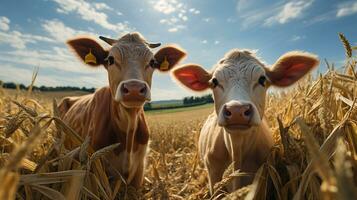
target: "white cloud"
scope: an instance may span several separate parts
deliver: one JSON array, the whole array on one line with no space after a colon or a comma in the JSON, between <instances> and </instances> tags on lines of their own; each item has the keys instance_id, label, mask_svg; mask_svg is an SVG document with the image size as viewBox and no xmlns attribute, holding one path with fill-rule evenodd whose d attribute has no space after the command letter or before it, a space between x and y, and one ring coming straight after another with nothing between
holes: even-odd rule
<instances>
[{"instance_id":1,"label":"white cloud","mask_svg":"<svg viewBox=\"0 0 357 200\"><path fill-rule=\"evenodd\" d=\"M57 12L67 14L71 12L77 13L82 19L87 21L91 21L97 24L106 29L115 31L120 33L124 33L129 32L133 30L133 28L129 27L127 23L120 23L114 24L109 22L107 14L103 12L100 12L100 9L96 8L96 4L91 3L83 0L52 0L54 1L61 7L57 9ZM103 8L104 3L102 3L100 8ZM105 4L104 8L105 7L110 7Z\"/></svg>"},{"instance_id":2,"label":"white cloud","mask_svg":"<svg viewBox=\"0 0 357 200\"><path fill-rule=\"evenodd\" d=\"M10 27L9 28L10 21L7 17L3 16L1 16L0 19L0 30L4 31L8 31Z\"/></svg>"},{"instance_id":3,"label":"white cloud","mask_svg":"<svg viewBox=\"0 0 357 200\"><path fill-rule=\"evenodd\" d=\"M264 25L270 26L276 23L284 24L294 19L301 17L301 14L302 16L304 10L308 8L312 3L314 1L307 1L303 0L301 1L293 1L289 2L282 6L279 13L276 15L272 16L265 20Z\"/></svg>"},{"instance_id":4,"label":"white cloud","mask_svg":"<svg viewBox=\"0 0 357 200\"><path fill-rule=\"evenodd\" d=\"M160 0L156 1L152 1L152 2L154 9L160 12L165 14L169 14L175 12L177 7L176 7L178 3L177 0Z\"/></svg>"},{"instance_id":5,"label":"white cloud","mask_svg":"<svg viewBox=\"0 0 357 200\"><path fill-rule=\"evenodd\" d=\"M101 87L108 84L107 83L106 73L96 73L89 76L85 75L75 74L76 78L69 76L61 76L54 74L45 74L43 67L39 66L39 71L35 83L36 86L43 86L41 85L50 86L71 86L84 87L82 86L89 87ZM31 83L31 79L33 72L33 66L26 68L19 68L11 64L4 64L2 68L0 68L0 80L25 84L25 85L29 85Z\"/></svg>"},{"instance_id":6,"label":"white cloud","mask_svg":"<svg viewBox=\"0 0 357 200\"><path fill-rule=\"evenodd\" d=\"M75 37L82 36L89 36L93 38L98 38L99 35L96 33L94 33L94 30L89 28L90 31L81 30L77 30L67 26L61 21L57 19L52 19L54 20L44 20L42 23L42 27L46 33L47 32L53 39L52 40L58 43L64 43L68 40ZM107 46L108 44L103 41L98 39L97 42L103 46ZM105 35L106 37L115 38L115 36ZM126 23L125 21L124 24Z\"/></svg>"},{"instance_id":7,"label":"white cloud","mask_svg":"<svg viewBox=\"0 0 357 200\"><path fill-rule=\"evenodd\" d=\"M65 26L63 23L57 20L48 20L43 22L43 28L53 37L51 38L39 35L24 33L12 29L9 22L9 31L0 31L0 43L7 44L16 49L17 50L9 50L0 52L0 60L3 64L0 70L0 74L5 75L16 80L26 80L27 74L31 78L32 71L27 73L22 68L14 69L19 65L23 67L28 67L39 66L42 68L55 69L61 71L75 72L92 76L97 73L93 70L88 70L88 72L83 72L84 66L69 49L51 45L49 50L37 50L26 48L28 43L34 44L38 42L48 42L52 43L61 42L79 33L84 33L84 31L78 31ZM44 80L43 83L47 85L53 83L49 80ZM6 71L4 68L5 65L11 65L12 67ZM54 85L58 85L59 82L55 82ZM62 79L65 77L56 77ZM10 75L14 73L14 76Z\"/></svg>"},{"instance_id":8,"label":"white cloud","mask_svg":"<svg viewBox=\"0 0 357 200\"><path fill-rule=\"evenodd\" d=\"M194 9L196 8L190 8L189 11L190 12L194 14L200 14L200 10Z\"/></svg>"},{"instance_id":9,"label":"white cloud","mask_svg":"<svg viewBox=\"0 0 357 200\"><path fill-rule=\"evenodd\" d=\"M354 2L350 1L346 3L341 3L334 6L335 8L321 14L313 17L310 19L305 21L306 24L311 25L320 22L325 22L333 20L338 20L339 18L355 14L357 13L357 2Z\"/></svg>"},{"instance_id":10,"label":"white cloud","mask_svg":"<svg viewBox=\"0 0 357 200\"><path fill-rule=\"evenodd\" d=\"M176 27L172 27L174 28L170 28L169 27L168 32L177 32L179 29Z\"/></svg>"},{"instance_id":11,"label":"white cloud","mask_svg":"<svg viewBox=\"0 0 357 200\"><path fill-rule=\"evenodd\" d=\"M256 0L237 0L237 4L236 7L237 11L241 11L246 9L250 7L256 3L257 3Z\"/></svg>"},{"instance_id":12,"label":"white cloud","mask_svg":"<svg viewBox=\"0 0 357 200\"><path fill-rule=\"evenodd\" d=\"M179 18L173 17L171 18L166 19L162 19L161 18L160 23L174 26L178 21L179 23Z\"/></svg>"},{"instance_id":13,"label":"white cloud","mask_svg":"<svg viewBox=\"0 0 357 200\"><path fill-rule=\"evenodd\" d=\"M239 20L241 23L243 29L253 26L262 25L267 26L271 26L277 24L284 24L289 22L295 19L302 18L305 13L305 10L311 6L314 0L289 0L285 1L281 0L273 4L266 4L265 0L253 0L249 1L245 0L239 0L237 4L237 8L238 20L231 17L227 19L227 22L233 23Z\"/></svg>"},{"instance_id":14,"label":"white cloud","mask_svg":"<svg viewBox=\"0 0 357 200\"><path fill-rule=\"evenodd\" d=\"M162 19L159 21L161 24L165 24L169 26L168 32L178 32L178 31L183 29L187 27L186 26L181 24L178 24L179 21L180 23L180 18L174 17L173 17L166 19Z\"/></svg>"},{"instance_id":15,"label":"white cloud","mask_svg":"<svg viewBox=\"0 0 357 200\"><path fill-rule=\"evenodd\" d=\"M63 42L76 35L77 35L78 31L76 31L73 29L64 25L63 22L60 21L56 19L52 20L47 20L42 23L42 25L43 29L51 35L55 40L59 42Z\"/></svg>"},{"instance_id":16,"label":"white cloud","mask_svg":"<svg viewBox=\"0 0 357 200\"><path fill-rule=\"evenodd\" d=\"M18 68L10 64L5 64L0 70L0 80L2 80L6 82L16 82L14 83L29 85L31 82L32 75L33 73L33 69L28 69ZM51 77L43 76L40 69L39 72L35 82L35 85L40 86L38 85L55 86L63 85L53 77Z\"/></svg>"},{"instance_id":17,"label":"white cloud","mask_svg":"<svg viewBox=\"0 0 357 200\"><path fill-rule=\"evenodd\" d=\"M293 35L291 39L290 40L290 41L295 42L306 38L306 36Z\"/></svg>"},{"instance_id":18,"label":"white cloud","mask_svg":"<svg viewBox=\"0 0 357 200\"><path fill-rule=\"evenodd\" d=\"M181 13L180 14L179 12L178 17L184 21L187 21L188 19L189 18L185 15Z\"/></svg>"},{"instance_id":19,"label":"white cloud","mask_svg":"<svg viewBox=\"0 0 357 200\"><path fill-rule=\"evenodd\" d=\"M4 32L0 32L0 43L7 44L14 48L18 49L22 49L26 48L26 44L29 42L27 41L22 38L22 34L20 32L14 31L15 32L8 33Z\"/></svg>"},{"instance_id":20,"label":"white cloud","mask_svg":"<svg viewBox=\"0 0 357 200\"><path fill-rule=\"evenodd\" d=\"M95 8L99 10L113 10L113 8L109 7L107 4L103 3L94 3Z\"/></svg>"},{"instance_id":21,"label":"white cloud","mask_svg":"<svg viewBox=\"0 0 357 200\"><path fill-rule=\"evenodd\" d=\"M156 1L152 0L150 2L155 10L167 16L166 18L160 20L161 25L162 24L166 24L169 28L168 27L168 32L176 32L186 27L185 23L189 20L189 15L196 15L201 14L199 10L195 8L189 8L187 4L182 3L177 0L160 0Z\"/></svg>"},{"instance_id":22,"label":"white cloud","mask_svg":"<svg viewBox=\"0 0 357 200\"><path fill-rule=\"evenodd\" d=\"M70 38L71 38L79 34L89 34L89 33L82 31L78 31L66 26L63 22L56 19L52 20L45 20L42 24L43 29L58 42L64 42Z\"/></svg>"},{"instance_id":23,"label":"white cloud","mask_svg":"<svg viewBox=\"0 0 357 200\"><path fill-rule=\"evenodd\" d=\"M301 39L301 36L298 36L296 35L292 37L291 40L292 41L296 41Z\"/></svg>"},{"instance_id":24,"label":"white cloud","mask_svg":"<svg viewBox=\"0 0 357 200\"><path fill-rule=\"evenodd\" d=\"M201 19L206 22L208 22L212 21L212 19L208 17L206 18Z\"/></svg>"},{"instance_id":25,"label":"white cloud","mask_svg":"<svg viewBox=\"0 0 357 200\"><path fill-rule=\"evenodd\" d=\"M33 43L42 42L56 42L52 39L44 36L30 34L22 33L18 31L14 30L11 30L10 24L10 20L5 17L1 20L7 25L0 29L0 44L6 44L14 48L19 49L25 49L27 44L30 43L35 44Z\"/></svg>"},{"instance_id":26,"label":"white cloud","mask_svg":"<svg viewBox=\"0 0 357 200\"><path fill-rule=\"evenodd\" d=\"M74 53L67 48L63 47L57 47L55 46L48 50L19 49L13 51L1 52L0 55L0 61L8 62L16 64L19 64L31 66L40 66L44 68L56 69L58 70L71 72L86 73L91 74L95 73L95 70L90 70L83 72L83 68L84 69L88 68L76 57Z\"/></svg>"},{"instance_id":27,"label":"white cloud","mask_svg":"<svg viewBox=\"0 0 357 200\"><path fill-rule=\"evenodd\" d=\"M202 40L201 43L203 44L207 44L209 42L206 40Z\"/></svg>"},{"instance_id":28,"label":"white cloud","mask_svg":"<svg viewBox=\"0 0 357 200\"><path fill-rule=\"evenodd\" d=\"M9 81L13 82L20 83L27 85L30 84L32 75L32 70L30 69L17 68L14 66L10 64L2 64L2 66L0 69L0 80L7 82ZM43 83L42 80L39 83L39 78L43 79L40 73L38 77L36 80L35 85L41 84L42 81L43 85L50 85L58 83L50 79L47 79L45 82L47 83Z\"/></svg>"},{"instance_id":29,"label":"white cloud","mask_svg":"<svg viewBox=\"0 0 357 200\"><path fill-rule=\"evenodd\" d=\"M176 32L182 29L186 28L186 26L182 25L176 25L173 27L168 29L168 32Z\"/></svg>"},{"instance_id":30,"label":"white cloud","mask_svg":"<svg viewBox=\"0 0 357 200\"><path fill-rule=\"evenodd\" d=\"M320 15L315 16L310 19L306 20L305 23L309 25L314 24L319 22L323 22L330 21L330 20L335 19L336 11L337 10L331 10L331 11L324 13Z\"/></svg>"},{"instance_id":31,"label":"white cloud","mask_svg":"<svg viewBox=\"0 0 357 200\"><path fill-rule=\"evenodd\" d=\"M337 11L336 16L337 17L342 17L355 14L357 13L357 2L353 1L355 2L350 2L343 4L340 5Z\"/></svg>"},{"instance_id":32,"label":"white cloud","mask_svg":"<svg viewBox=\"0 0 357 200\"><path fill-rule=\"evenodd\" d=\"M54 42L54 40L50 38L42 36L29 34L25 34L18 31L1 32L0 30L0 43L7 44L14 48L19 49L24 49L28 43L36 43L40 41L43 42Z\"/></svg>"},{"instance_id":33,"label":"white cloud","mask_svg":"<svg viewBox=\"0 0 357 200\"><path fill-rule=\"evenodd\" d=\"M220 42L221 41L215 40L214 43L216 45L218 45Z\"/></svg>"},{"instance_id":34,"label":"white cloud","mask_svg":"<svg viewBox=\"0 0 357 200\"><path fill-rule=\"evenodd\" d=\"M123 13L119 11L118 10L116 14L119 16L122 16L123 14Z\"/></svg>"},{"instance_id":35,"label":"white cloud","mask_svg":"<svg viewBox=\"0 0 357 200\"><path fill-rule=\"evenodd\" d=\"M15 31L4 32L0 32L0 43L6 43L17 49L15 50L9 50L0 52L0 62L4 63L0 69L0 79L10 81L16 81L20 80L21 83L31 78L32 70L33 66L39 66L41 71L41 69L48 69L57 70L63 73L78 73L78 77L74 78L70 78L71 75L67 76L63 76L55 74L48 76L44 76L40 73L39 76L37 85L49 85L51 86L66 85L85 86L89 84L92 87L102 86L106 80L106 73L98 73L98 70L91 70L76 58L75 54L66 48L53 46L48 50L38 50L28 49L26 45L28 43L35 43L39 41L52 42L58 42L53 39L41 36L28 34ZM68 32L73 34L79 32L71 29L66 33L68 36ZM61 36L65 32L58 32L57 34ZM56 40L64 40L57 37ZM56 35L54 31L52 36ZM21 68L17 68L16 66L21 66ZM22 68L29 68L26 70ZM97 68L103 70L105 69L99 68Z\"/></svg>"}]
</instances>

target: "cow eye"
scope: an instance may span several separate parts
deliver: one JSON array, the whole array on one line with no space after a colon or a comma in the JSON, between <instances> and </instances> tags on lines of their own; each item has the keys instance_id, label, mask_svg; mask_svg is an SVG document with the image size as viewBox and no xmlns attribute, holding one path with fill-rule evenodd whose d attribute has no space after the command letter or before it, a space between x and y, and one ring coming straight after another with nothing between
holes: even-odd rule
<instances>
[{"instance_id":1,"label":"cow eye","mask_svg":"<svg viewBox=\"0 0 357 200\"><path fill-rule=\"evenodd\" d=\"M149 63L149 66L153 68L157 68L158 64L158 63L155 59L151 59Z\"/></svg>"},{"instance_id":2,"label":"cow eye","mask_svg":"<svg viewBox=\"0 0 357 200\"><path fill-rule=\"evenodd\" d=\"M154 68L155 64L155 60L153 59L151 59L149 63L149 66L153 68Z\"/></svg>"},{"instance_id":3,"label":"cow eye","mask_svg":"<svg viewBox=\"0 0 357 200\"><path fill-rule=\"evenodd\" d=\"M107 59L108 63L108 65L113 65L114 63L114 57L113 56L109 56Z\"/></svg>"},{"instance_id":4,"label":"cow eye","mask_svg":"<svg viewBox=\"0 0 357 200\"><path fill-rule=\"evenodd\" d=\"M265 76L261 76L258 81L258 83L264 87L265 87L266 81L266 77Z\"/></svg>"},{"instance_id":5,"label":"cow eye","mask_svg":"<svg viewBox=\"0 0 357 200\"><path fill-rule=\"evenodd\" d=\"M219 84L218 80L215 78L212 79L213 87L215 87L219 85Z\"/></svg>"}]
</instances>

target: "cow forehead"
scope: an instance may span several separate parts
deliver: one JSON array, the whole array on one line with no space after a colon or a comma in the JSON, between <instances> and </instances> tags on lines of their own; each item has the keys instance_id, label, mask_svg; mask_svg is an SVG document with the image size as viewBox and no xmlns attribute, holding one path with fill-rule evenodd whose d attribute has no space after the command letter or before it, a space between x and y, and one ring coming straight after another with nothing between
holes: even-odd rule
<instances>
[{"instance_id":1,"label":"cow forehead","mask_svg":"<svg viewBox=\"0 0 357 200\"><path fill-rule=\"evenodd\" d=\"M127 59L136 59L139 61L145 61L150 60L153 56L153 54L146 44L142 43L134 42L126 42L124 43L118 42L111 48L110 53L111 54L117 59L121 62L125 62L129 60Z\"/></svg>"},{"instance_id":2,"label":"cow forehead","mask_svg":"<svg viewBox=\"0 0 357 200\"><path fill-rule=\"evenodd\" d=\"M112 54L119 59L120 58L122 62L126 60L127 59L140 59L147 60L152 58L153 54L150 49L147 45L147 43L145 39L140 33L134 32L135 33L130 33L126 34L120 38L118 40L113 46L111 49L110 53Z\"/></svg>"},{"instance_id":3,"label":"cow forehead","mask_svg":"<svg viewBox=\"0 0 357 200\"><path fill-rule=\"evenodd\" d=\"M265 65L255 56L254 52L246 50L233 50L226 54L224 58L217 64L214 74L215 76L220 77L225 80L232 79L242 79L249 80L254 79L258 76L260 76L265 73L264 67Z\"/></svg>"}]
</instances>

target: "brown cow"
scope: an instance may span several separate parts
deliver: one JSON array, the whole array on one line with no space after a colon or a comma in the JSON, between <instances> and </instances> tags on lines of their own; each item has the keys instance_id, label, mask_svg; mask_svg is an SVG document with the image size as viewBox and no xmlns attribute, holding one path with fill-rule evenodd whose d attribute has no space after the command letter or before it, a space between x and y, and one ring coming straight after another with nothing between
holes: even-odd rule
<instances>
[{"instance_id":1,"label":"brown cow","mask_svg":"<svg viewBox=\"0 0 357 200\"><path fill-rule=\"evenodd\" d=\"M173 68L186 54L180 48L173 46L167 46L162 48L154 55L151 50L151 48L157 47L161 44L149 44L138 32L125 35L117 40L101 37L100 38L112 46L109 50L105 50L94 40L87 38L79 38L68 41L68 45L75 51L79 58L91 66L96 67L103 65L108 73L109 87L104 87L98 90L93 94L77 97L67 97L63 99L59 106L62 118L76 131L83 137L89 135L91 139L90 144L96 150L115 143L120 143L119 147L106 158L113 167L115 168L108 173L116 177L118 172L126 178L126 182L135 187L141 186L143 179L143 174L145 158L148 147L149 131L145 119L143 108L144 102L150 101L151 95L150 88L154 70L167 71ZM71 143L66 141L67 147Z\"/></svg>"},{"instance_id":2,"label":"brown cow","mask_svg":"<svg viewBox=\"0 0 357 200\"><path fill-rule=\"evenodd\" d=\"M215 104L215 110L207 119L201 131L199 141L199 148L200 154L208 171L209 176L210 192L213 193L213 188L214 184L220 181L225 170L234 161L234 169L254 174L261 165L265 162L268 155L273 144L273 138L265 121L264 114L266 92L270 85L281 87L290 86L301 78L319 63L317 56L308 53L300 52L289 52L280 57L273 66L269 68L259 60L252 52L245 50L232 50L215 66L212 72L208 72L198 65L186 65L173 71L173 75L182 83L189 88L195 91L202 91L209 88L212 88ZM251 183L253 176L240 177L232 181L227 187L228 191L232 191L247 184Z\"/></svg>"}]
</instances>

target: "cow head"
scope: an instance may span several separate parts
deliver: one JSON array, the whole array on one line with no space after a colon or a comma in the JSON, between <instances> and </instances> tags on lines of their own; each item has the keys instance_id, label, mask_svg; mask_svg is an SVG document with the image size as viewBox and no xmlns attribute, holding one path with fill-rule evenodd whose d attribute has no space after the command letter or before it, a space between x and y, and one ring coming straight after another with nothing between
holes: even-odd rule
<instances>
[{"instance_id":1,"label":"cow head","mask_svg":"<svg viewBox=\"0 0 357 200\"><path fill-rule=\"evenodd\" d=\"M138 33L129 33L117 40L103 37L99 37L111 46L110 50L106 50L93 39L83 37L70 40L67 43L86 64L93 67L97 67L102 65L107 69L110 89L114 100L121 103L124 107L131 108L140 107L144 105L145 101L150 101L151 97L151 87L152 75L155 70L163 71L168 71L174 67L185 55L184 51L174 46L167 46L160 49L154 54L152 51L153 48L160 46L160 43L153 44L149 43Z\"/></svg>"},{"instance_id":2,"label":"cow head","mask_svg":"<svg viewBox=\"0 0 357 200\"><path fill-rule=\"evenodd\" d=\"M215 66L212 72L208 72L199 65L186 65L173 71L173 75L184 85L194 91L202 91L208 88L212 88L215 105L215 111L218 117L218 125L223 127L230 133L241 132L261 123L264 114L266 91L272 85L279 87L284 87L292 85L306 74L312 69L320 63L316 55L297 51L287 53L280 57L273 66L269 68L264 64L250 51L232 50Z\"/></svg>"}]
</instances>

